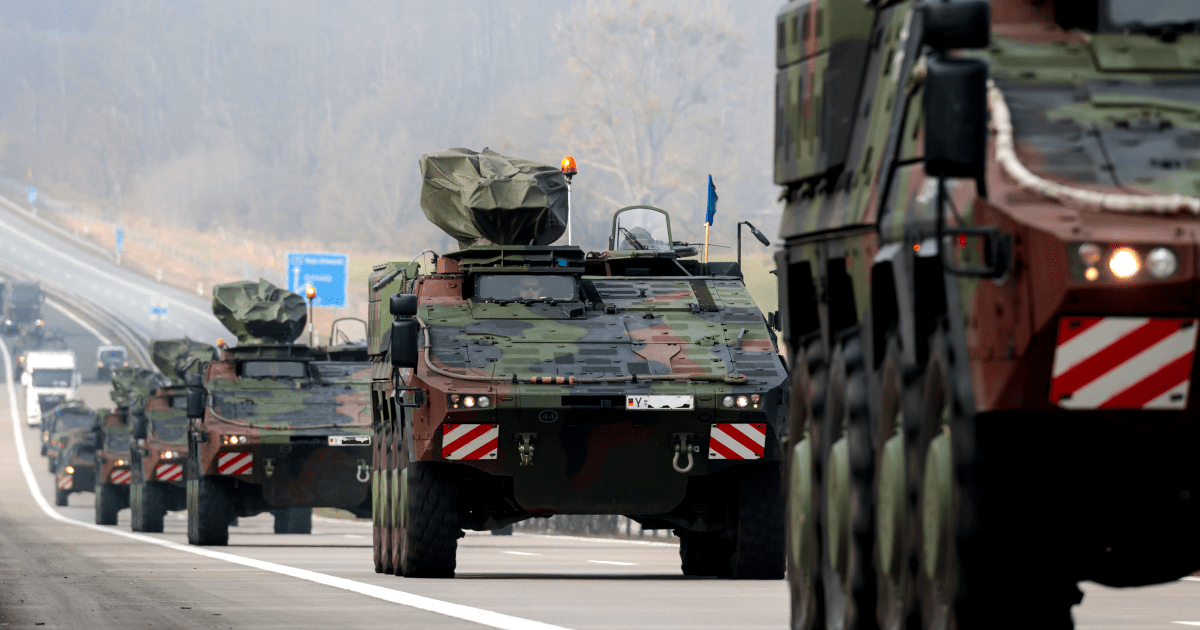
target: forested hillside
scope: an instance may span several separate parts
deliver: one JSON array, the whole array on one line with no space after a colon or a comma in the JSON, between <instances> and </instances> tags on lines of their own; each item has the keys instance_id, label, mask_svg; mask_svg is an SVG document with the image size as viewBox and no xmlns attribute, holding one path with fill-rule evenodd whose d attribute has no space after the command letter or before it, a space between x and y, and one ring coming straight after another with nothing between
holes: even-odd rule
<instances>
[{"instance_id":1,"label":"forested hillside","mask_svg":"<svg viewBox=\"0 0 1200 630\"><path fill-rule=\"evenodd\" d=\"M660 204L675 215L677 238L699 238L707 173L713 174L722 198L718 224L729 243L735 216L754 220L770 234L776 228L770 156L773 79L773 16L778 0L688 2L637 0L414 1L216 0L185 2L126 0L11 0L0 2L0 174L88 200L109 211L204 229L246 230L406 251L454 247L420 212L417 157L421 152L455 146L493 149L554 164L567 152L578 158L581 175L575 179L576 238L590 248L601 248L611 210L634 203Z\"/></svg>"}]
</instances>

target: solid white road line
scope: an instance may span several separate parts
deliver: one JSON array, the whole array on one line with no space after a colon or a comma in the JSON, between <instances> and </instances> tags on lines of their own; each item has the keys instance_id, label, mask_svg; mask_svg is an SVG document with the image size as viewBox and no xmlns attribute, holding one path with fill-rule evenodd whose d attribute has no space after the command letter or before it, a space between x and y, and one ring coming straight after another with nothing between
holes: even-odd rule
<instances>
[{"instance_id":1,"label":"solid white road line","mask_svg":"<svg viewBox=\"0 0 1200 630\"><path fill-rule=\"evenodd\" d=\"M67 517L50 506L39 490L28 457L17 409L11 357L7 344L0 338L0 351L2 355L14 438L20 467L34 501L47 516L59 522L137 541L300 579L337 588L382 600L495 628L507 630L567 630L562 627L426 597L289 566L248 558L200 547L185 545L154 537L93 524Z\"/></svg>"},{"instance_id":2,"label":"solid white road line","mask_svg":"<svg viewBox=\"0 0 1200 630\"><path fill-rule=\"evenodd\" d=\"M636 563L623 562L617 561L595 560L587 560L587 562L592 563L609 565L628 566L637 566Z\"/></svg>"},{"instance_id":3,"label":"solid white road line","mask_svg":"<svg viewBox=\"0 0 1200 630\"><path fill-rule=\"evenodd\" d=\"M513 551L502 551L502 553L514 555L527 556L540 556L541 554L527 552Z\"/></svg>"},{"instance_id":4,"label":"solid white road line","mask_svg":"<svg viewBox=\"0 0 1200 630\"><path fill-rule=\"evenodd\" d=\"M627 544L678 548L678 542L658 542L639 540L612 538L600 538L538 534L534 534L515 532L512 536L544 538L554 540L568 540L583 541L604 544L612 543L619 544Z\"/></svg>"}]
</instances>

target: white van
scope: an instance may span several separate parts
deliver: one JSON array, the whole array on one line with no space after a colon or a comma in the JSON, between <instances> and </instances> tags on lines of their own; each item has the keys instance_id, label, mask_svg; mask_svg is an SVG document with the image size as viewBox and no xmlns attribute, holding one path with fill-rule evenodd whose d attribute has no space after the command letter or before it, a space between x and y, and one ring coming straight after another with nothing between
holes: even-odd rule
<instances>
[{"instance_id":1,"label":"white van","mask_svg":"<svg viewBox=\"0 0 1200 630\"><path fill-rule=\"evenodd\" d=\"M26 391L26 409L28 425L40 426L43 413L66 401L77 397L77 389L81 382L81 376L76 365L76 358L73 352L65 351L32 351L26 354L25 370L21 377L21 382Z\"/></svg>"}]
</instances>

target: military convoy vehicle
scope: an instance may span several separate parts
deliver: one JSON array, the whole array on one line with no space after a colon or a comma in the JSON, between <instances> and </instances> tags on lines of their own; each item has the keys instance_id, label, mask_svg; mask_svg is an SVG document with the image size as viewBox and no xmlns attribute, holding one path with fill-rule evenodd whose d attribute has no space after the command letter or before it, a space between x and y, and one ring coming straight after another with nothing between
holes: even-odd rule
<instances>
[{"instance_id":1,"label":"military convoy vehicle","mask_svg":"<svg viewBox=\"0 0 1200 630\"><path fill-rule=\"evenodd\" d=\"M98 414L80 401L69 401L51 409L48 420L48 443L49 471L56 474L56 505L67 506L69 494L94 491L95 479L95 443L92 432Z\"/></svg>"},{"instance_id":2,"label":"military convoy vehicle","mask_svg":"<svg viewBox=\"0 0 1200 630\"><path fill-rule=\"evenodd\" d=\"M216 347L186 339L156 340L151 343L150 352L154 365L170 380L149 395L144 405L143 421L134 421L133 434L137 440L132 453L130 496L132 530L147 532L163 532L165 513L186 509L186 461L188 453L188 426L185 379L188 374L200 374L206 365L217 358Z\"/></svg>"},{"instance_id":3,"label":"military convoy vehicle","mask_svg":"<svg viewBox=\"0 0 1200 630\"><path fill-rule=\"evenodd\" d=\"M650 528L674 528L681 540L682 569L688 575L782 579L784 571L779 439L785 420L785 370L763 316L748 294L736 263L703 264L687 257L697 251L673 240L668 213L644 206L621 209L614 216L609 252L586 252L578 246L551 246L567 228L567 179L557 168L495 154L456 149L422 155L422 208L430 220L461 243L461 250L436 257L433 267L419 274L415 264L397 261L376 266L369 280L369 349L372 361L374 554L376 571L416 577L453 577L458 539L465 530L496 530L525 519L556 514L622 514Z\"/></svg>"},{"instance_id":4,"label":"military convoy vehicle","mask_svg":"<svg viewBox=\"0 0 1200 630\"><path fill-rule=\"evenodd\" d=\"M4 315L3 334L10 336L20 334L33 326L41 317L41 305L45 301L45 297L40 288L40 282L34 281L9 279L3 285L3 297L1 301Z\"/></svg>"},{"instance_id":5,"label":"military convoy vehicle","mask_svg":"<svg viewBox=\"0 0 1200 630\"><path fill-rule=\"evenodd\" d=\"M1200 4L1191 0L996 0L984 1L796 0L777 16L775 182L783 187L782 249L777 256L783 338L790 352L792 390L788 443L789 561L793 628L1070 627L1080 579L1123 587L1175 580L1200 568L1197 545L1197 404L1190 399L1198 317L1196 212L1200 212Z\"/></svg>"},{"instance_id":6,"label":"military convoy vehicle","mask_svg":"<svg viewBox=\"0 0 1200 630\"><path fill-rule=\"evenodd\" d=\"M111 379L112 370L116 368L128 366L128 358L126 348L122 345L102 345L97 347L97 375L96 377L98 381L107 381Z\"/></svg>"},{"instance_id":7,"label":"military convoy vehicle","mask_svg":"<svg viewBox=\"0 0 1200 630\"><path fill-rule=\"evenodd\" d=\"M95 520L97 524L116 525L119 511L130 506L130 490L133 474L133 455L136 451L135 427L145 426L145 407L147 399L163 382L163 377L155 371L137 367L120 367L113 372L110 397L116 406L109 414L97 415L93 431L96 461Z\"/></svg>"},{"instance_id":8,"label":"military convoy vehicle","mask_svg":"<svg viewBox=\"0 0 1200 630\"><path fill-rule=\"evenodd\" d=\"M229 523L233 518L273 511L276 533L310 533L312 507L338 507L366 517L370 509L371 425L368 397L370 370L364 346L313 348L295 343L307 320L303 298L266 282L243 281L215 287L212 311L238 339L237 347L221 346L219 359L206 364L203 375L187 375L186 412L191 421L188 437L186 481L189 543L197 545L227 545Z\"/></svg>"}]
</instances>

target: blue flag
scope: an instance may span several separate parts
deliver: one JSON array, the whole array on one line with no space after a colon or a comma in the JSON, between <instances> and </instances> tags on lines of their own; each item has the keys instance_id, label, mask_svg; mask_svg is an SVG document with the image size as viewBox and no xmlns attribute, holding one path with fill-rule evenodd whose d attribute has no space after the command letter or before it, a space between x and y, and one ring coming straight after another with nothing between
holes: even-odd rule
<instances>
[{"instance_id":1,"label":"blue flag","mask_svg":"<svg viewBox=\"0 0 1200 630\"><path fill-rule=\"evenodd\" d=\"M708 182L708 188L707 209L705 222L709 225L713 224L715 212L716 213L718 197L713 180L711 175L709 175Z\"/></svg>"}]
</instances>

